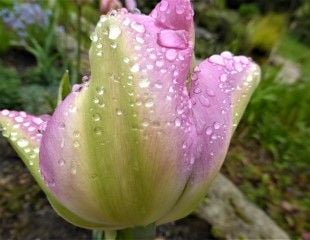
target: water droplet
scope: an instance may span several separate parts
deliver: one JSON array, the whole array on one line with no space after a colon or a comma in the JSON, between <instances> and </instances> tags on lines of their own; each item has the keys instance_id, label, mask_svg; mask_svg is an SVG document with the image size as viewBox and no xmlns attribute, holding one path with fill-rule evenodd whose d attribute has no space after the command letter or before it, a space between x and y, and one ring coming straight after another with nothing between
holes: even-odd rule
<instances>
[{"instance_id":1,"label":"water droplet","mask_svg":"<svg viewBox=\"0 0 310 240\"><path fill-rule=\"evenodd\" d=\"M132 29L139 33L144 33L145 31L145 27L141 24L136 22L132 22L130 26L131 26Z\"/></svg>"},{"instance_id":2,"label":"water droplet","mask_svg":"<svg viewBox=\"0 0 310 240\"><path fill-rule=\"evenodd\" d=\"M206 133L209 137L213 132L213 129L211 127L207 127L206 132Z\"/></svg>"},{"instance_id":3,"label":"water droplet","mask_svg":"<svg viewBox=\"0 0 310 240\"><path fill-rule=\"evenodd\" d=\"M61 157L58 161L58 163L60 166L64 166L65 164L65 160L62 158Z\"/></svg>"},{"instance_id":4,"label":"water droplet","mask_svg":"<svg viewBox=\"0 0 310 240\"><path fill-rule=\"evenodd\" d=\"M1 115L5 116L9 115L10 111L9 113L9 110L2 110L1 113Z\"/></svg>"},{"instance_id":5,"label":"water droplet","mask_svg":"<svg viewBox=\"0 0 310 240\"><path fill-rule=\"evenodd\" d=\"M212 55L209 59L210 62L216 64L221 65L225 65L224 61L222 57L223 56L217 55Z\"/></svg>"},{"instance_id":6,"label":"water droplet","mask_svg":"<svg viewBox=\"0 0 310 240\"><path fill-rule=\"evenodd\" d=\"M145 78L143 79L139 82L140 89L141 88L145 88L149 87L150 83L149 79Z\"/></svg>"},{"instance_id":7,"label":"water droplet","mask_svg":"<svg viewBox=\"0 0 310 240\"><path fill-rule=\"evenodd\" d=\"M220 81L222 82L226 82L228 78L227 74L222 74L220 77Z\"/></svg>"},{"instance_id":8,"label":"water droplet","mask_svg":"<svg viewBox=\"0 0 310 240\"><path fill-rule=\"evenodd\" d=\"M116 109L116 113L118 117L119 116L123 115L123 113L120 109Z\"/></svg>"},{"instance_id":9,"label":"water droplet","mask_svg":"<svg viewBox=\"0 0 310 240\"><path fill-rule=\"evenodd\" d=\"M24 118L20 116L16 116L18 117L15 117L15 121L18 123L22 123L24 120Z\"/></svg>"},{"instance_id":10,"label":"water droplet","mask_svg":"<svg viewBox=\"0 0 310 240\"><path fill-rule=\"evenodd\" d=\"M217 137L214 133L211 137L212 140L216 140L217 138Z\"/></svg>"},{"instance_id":11,"label":"water droplet","mask_svg":"<svg viewBox=\"0 0 310 240\"><path fill-rule=\"evenodd\" d=\"M77 173L77 169L76 168L72 168L71 170L71 174L74 175L78 174Z\"/></svg>"},{"instance_id":12,"label":"water droplet","mask_svg":"<svg viewBox=\"0 0 310 240\"><path fill-rule=\"evenodd\" d=\"M93 116L93 120L97 122L101 120L101 118L100 114L96 113L94 113Z\"/></svg>"},{"instance_id":13,"label":"water droplet","mask_svg":"<svg viewBox=\"0 0 310 240\"><path fill-rule=\"evenodd\" d=\"M130 71L134 73L135 73L139 72L140 68L139 64L135 64L131 67Z\"/></svg>"},{"instance_id":14,"label":"water droplet","mask_svg":"<svg viewBox=\"0 0 310 240\"><path fill-rule=\"evenodd\" d=\"M78 140L74 140L73 145L75 148L81 147L80 146L80 144Z\"/></svg>"},{"instance_id":15,"label":"water droplet","mask_svg":"<svg viewBox=\"0 0 310 240\"><path fill-rule=\"evenodd\" d=\"M216 122L215 121L214 125L213 125L215 130L216 130L220 129L221 125L220 123Z\"/></svg>"},{"instance_id":16,"label":"water droplet","mask_svg":"<svg viewBox=\"0 0 310 240\"><path fill-rule=\"evenodd\" d=\"M167 49L166 56L167 60L172 61L176 59L177 55L177 51L174 49L169 49L168 51Z\"/></svg>"},{"instance_id":17,"label":"water droplet","mask_svg":"<svg viewBox=\"0 0 310 240\"><path fill-rule=\"evenodd\" d=\"M96 33L92 33L90 38L93 42L97 42L99 38L98 37Z\"/></svg>"},{"instance_id":18,"label":"water droplet","mask_svg":"<svg viewBox=\"0 0 310 240\"><path fill-rule=\"evenodd\" d=\"M106 92L105 91L104 87L100 86L96 88L96 91L98 95L102 95Z\"/></svg>"},{"instance_id":19,"label":"water droplet","mask_svg":"<svg viewBox=\"0 0 310 240\"><path fill-rule=\"evenodd\" d=\"M143 44L145 41L142 37L138 36L136 36L136 41L141 44Z\"/></svg>"},{"instance_id":20,"label":"water droplet","mask_svg":"<svg viewBox=\"0 0 310 240\"><path fill-rule=\"evenodd\" d=\"M79 138L80 136L80 132L76 130L73 132L73 136L76 138Z\"/></svg>"},{"instance_id":21,"label":"water droplet","mask_svg":"<svg viewBox=\"0 0 310 240\"><path fill-rule=\"evenodd\" d=\"M101 128L100 127L96 127L95 129L94 127L94 133L97 135L102 135L103 132Z\"/></svg>"},{"instance_id":22,"label":"water droplet","mask_svg":"<svg viewBox=\"0 0 310 240\"><path fill-rule=\"evenodd\" d=\"M126 57L123 59L124 63L128 64L130 61L131 60L127 57Z\"/></svg>"},{"instance_id":23,"label":"water droplet","mask_svg":"<svg viewBox=\"0 0 310 240\"><path fill-rule=\"evenodd\" d=\"M144 127L148 127L150 124L148 119L144 119L142 123L143 128Z\"/></svg>"},{"instance_id":24,"label":"water droplet","mask_svg":"<svg viewBox=\"0 0 310 240\"><path fill-rule=\"evenodd\" d=\"M121 33L121 28L117 25L113 24L109 26L109 36L108 34L109 39L114 40L115 40L119 37Z\"/></svg>"},{"instance_id":25,"label":"water droplet","mask_svg":"<svg viewBox=\"0 0 310 240\"><path fill-rule=\"evenodd\" d=\"M181 122L180 118L176 118L175 121L175 125L176 127L180 127L181 126Z\"/></svg>"},{"instance_id":26,"label":"water droplet","mask_svg":"<svg viewBox=\"0 0 310 240\"><path fill-rule=\"evenodd\" d=\"M163 60L160 60L156 61L156 66L159 67L163 67L164 65L164 61Z\"/></svg>"},{"instance_id":27,"label":"water droplet","mask_svg":"<svg viewBox=\"0 0 310 240\"><path fill-rule=\"evenodd\" d=\"M22 138L17 141L17 145L22 148L24 148L28 146L29 145L29 141L25 139Z\"/></svg>"},{"instance_id":28,"label":"water droplet","mask_svg":"<svg viewBox=\"0 0 310 240\"><path fill-rule=\"evenodd\" d=\"M185 11L185 6L182 4L177 4L176 7L176 13L180 15L184 13Z\"/></svg>"},{"instance_id":29,"label":"water droplet","mask_svg":"<svg viewBox=\"0 0 310 240\"><path fill-rule=\"evenodd\" d=\"M150 108L154 106L154 102L152 98L150 98L146 100L145 105L146 108Z\"/></svg>"},{"instance_id":30,"label":"water droplet","mask_svg":"<svg viewBox=\"0 0 310 240\"><path fill-rule=\"evenodd\" d=\"M188 33L184 30L163 30L159 32L158 37L158 44L163 47L169 48L180 49L185 49L187 48L189 44L187 34ZM181 59L180 60L184 59L184 57L180 55Z\"/></svg>"},{"instance_id":31,"label":"water droplet","mask_svg":"<svg viewBox=\"0 0 310 240\"><path fill-rule=\"evenodd\" d=\"M163 87L162 83L158 82L157 83L156 81L155 86L157 89L162 89Z\"/></svg>"},{"instance_id":32,"label":"water droplet","mask_svg":"<svg viewBox=\"0 0 310 240\"><path fill-rule=\"evenodd\" d=\"M169 4L166 0L162 0L159 7L159 10L163 12L167 10L169 5Z\"/></svg>"}]
</instances>

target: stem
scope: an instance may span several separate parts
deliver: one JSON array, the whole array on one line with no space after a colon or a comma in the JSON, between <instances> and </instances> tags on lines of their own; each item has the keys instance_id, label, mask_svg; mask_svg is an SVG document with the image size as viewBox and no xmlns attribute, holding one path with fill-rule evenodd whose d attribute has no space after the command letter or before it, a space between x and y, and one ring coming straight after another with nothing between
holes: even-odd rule
<instances>
[{"instance_id":1,"label":"stem","mask_svg":"<svg viewBox=\"0 0 310 240\"><path fill-rule=\"evenodd\" d=\"M156 229L155 225L150 225L145 227L141 227L126 229L117 231L117 240L135 240L133 239L154 240L155 238L156 233Z\"/></svg>"},{"instance_id":2,"label":"stem","mask_svg":"<svg viewBox=\"0 0 310 240\"><path fill-rule=\"evenodd\" d=\"M103 240L103 231L99 230L93 230L92 233L92 240Z\"/></svg>"},{"instance_id":3,"label":"stem","mask_svg":"<svg viewBox=\"0 0 310 240\"><path fill-rule=\"evenodd\" d=\"M155 225L150 225L145 227L131 228L116 231L110 230L108 230L104 231L104 235L103 236L103 231L97 230L93 230L92 239L93 240L137 240L141 239L146 240L153 240L155 239L156 229Z\"/></svg>"},{"instance_id":4,"label":"stem","mask_svg":"<svg viewBox=\"0 0 310 240\"><path fill-rule=\"evenodd\" d=\"M77 46L78 44L77 48L76 65L77 63L76 72L76 78L77 78L75 82L77 82L80 76L81 58L81 26L82 10L82 6L83 5L79 4L77 6Z\"/></svg>"}]
</instances>

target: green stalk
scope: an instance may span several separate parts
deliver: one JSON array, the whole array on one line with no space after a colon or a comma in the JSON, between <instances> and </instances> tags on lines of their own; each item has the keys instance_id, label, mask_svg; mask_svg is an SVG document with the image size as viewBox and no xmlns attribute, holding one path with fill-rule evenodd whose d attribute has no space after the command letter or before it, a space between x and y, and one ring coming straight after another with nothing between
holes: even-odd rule
<instances>
[{"instance_id":1,"label":"green stalk","mask_svg":"<svg viewBox=\"0 0 310 240\"><path fill-rule=\"evenodd\" d=\"M76 65L77 63L76 72L76 77L75 82L78 82L79 77L80 79L81 57L81 28L82 10L82 4L77 4L77 46L78 44L77 48Z\"/></svg>"},{"instance_id":2,"label":"green stalk","mask_svg":"<svg viewBox=\"0 0 310 240\"><path fill-rule=\"evenodd\" d=\"M156 235L156 229L155 225L150 225L146 227L131 228L120 230L114 231L109 230L104 232L104 237L102 231L96 230L93 231L93 235L92 240L142 240L140 239L147 240L154 240Z\"/></svg>"}]
</instances>

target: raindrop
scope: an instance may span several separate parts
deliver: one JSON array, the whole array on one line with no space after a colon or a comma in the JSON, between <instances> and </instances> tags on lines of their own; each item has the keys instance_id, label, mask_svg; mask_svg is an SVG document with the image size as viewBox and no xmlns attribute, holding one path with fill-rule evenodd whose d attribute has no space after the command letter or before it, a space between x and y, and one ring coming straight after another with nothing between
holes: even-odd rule
<instances>
[{"instance_id":1,"label":"raindrop","mask_svg":"<svg viewBox=\"0 0 310 240\"><path fill-rule=\"evenodd\" d=\"M185 11L185 6L181 4L182 5L178 4L176 6L176 13L180 15L184 13Z\"/></svg>"},{"instance_id":2,"label":"raindrop","mask_svg":"<svg viewBox=\"0 0 310 240\"><path fill-rule=\"evenodd\" d=\"M144 33L145 31L145 27L141 24L136 22L132 22L130 26L131 26L132 29L139 33Z\"/></svg>"},{"instance_id":3,"label":"raindrop","mask_svg":"<svg viewBox=\"0 0 310 240\"><path fill-rule=\"evenodd\" d=\"M213 132L212 128L211 127L207 127L206 132L206 133L209 137Z\"/></svg>"},{"instance_id":4,"label":"raindrop","mask_svg":"<svg viewBox=\"0 0 310 240\"><path fill-rule=\"evenodd\" d=\"M159 10L163 12L167 10L169 5L169 4L166 0L162 0L164 1L161 1L160 5Z\"/></svg>"},{"instance_id":5,"label":"raindrop","mask_svg":"<svg viewBox=\"0 0 310 240\"><path fill-rule=\"evenodd\" d=\"M116 109L116 112L117 116L121 116L123 113L120 109Z\"/></svg>"},{"instance_id":6,"label":"raindrop","mask_svg":"<svg viewBox=\"0 0 310 240\"><path fill-rule=\"evenodd\" d=\"M90 39L94 42L97 42L98 40L98 35L97 37L96 33L91 34L91 35Z\"/></svg>"},{"instance_id":7,"label":"raindrop","mask_svg":"<svg viewBox=\"0 0 310 240\"><path fill-rule=\"evenodd\" d=\"M112 24L109 29L109 39L114 40L115 40L121 35L122 31L120 27L114 24Z\"/></svg>"},{"instance_id":8,"label":"raindrop","mask_svg":"<svg viewBox=\"0 0 310 240\"><path fill-rule=\"evenodd\" d=\"M156 61L156 66L159 67L163 67L164 65L164 61L163 60L160 60Z\"/></svg>"},{"instance_id":9,"label":"raindrop","mask_svg":"<svg viewBox=\"0 0 310 240\"><path fill-rule=\"evenodd\" d=\"M10 111L9 113L9 110L2 110L1 113L1 115L5 116L9 115Z\"/></svg>"},{"instance_id":10,"label":"raindrop","mask_svg":"<svg viewBox=\"0 0 310 240\"><path fill-rule=\"evenodd\" d=\"M148 119L144 119L142 123L143 128L144 127L148 127L150 124Z\"/></svg>"},{"instance_id":11,"label":"raindrop","mask_svg":"<svg viewBox=\"0 0 310 240\"><path fill-rule=\"evenodd\" d=\"M150 82L148 78L146 78L142 79L139 83L140 88L143 88L141 89L149 87L150 83Z\"/></svg>"},{"instance_id":12,"label":"raindrop","mask_svg":"<svg viewBox=\"0 0 310 240\"><path fill-rule=\"evenodd\" d=\"M140 69L139 64L135 64L131 67L130 71L133 73L135 73L139 72Z\"/></svg>"},{"instance_id":13,"label":"raindrop","mask_svg":"<svg viewBox=\"0 0 310 240\"><path fill-rule=\"evenodd\" d=\"M73 145L75 148L81 147L80 146L80 144L78 140L74 140Z\"/></svg>"},{"instance_id":14,"label":"raindrop","mask_svg":"<svg viewBox=\"0 0 310 240\"><path fill-rule=\"evenodd\" d=\"M217 55L212 55L209 59L210 62L216 64L221 65L225 65L224 61L222 57L223 56Z\"/></svg>"},{"instance_id":15,"label":"raindrop","mask_svg":"<svg viewBox=\"0 0 310 240\"><path fill-rule=\"evenodd\" d=\"M220 81L222 82L226 82L228 78L227 74L222 74L220 77Z\"/></svg>"},{"instance_id":16,"label":"raindrop","mask_svg":"<svg viewBox=\"0 0 310 240\"><path fill-rule=\"evenodd\" d=\"M220 123L216 122L214 124L214 129L216 130L220 129L221 125Z\"/></svg>"},{"instance_id":17,"label":"raindrop","mask_svg":"<svg viewBox=\"0 0 310 240\"><path fill-rule=\"evenodd\" d=\"M163 86L160 82L156 82L155 85L156 88L158 89L162 89L163 87Z\"/></svg>"},{"instance_id":18,"label":"raindrop","mask_svg":"<svg viewBox=\"0 0 310 240\"><path fill-rule=\"evenodd\" d=\"M22 148L24 148L28 146L29 145L29 141L28 141L25 139L22 138L17 141L17 145Z\"/></svg>"},{"instance_id":19,"label":"raindrop","mask_svg":"<svg viewBox=\"0 0 310 240\"><path fill-rule=\"evenodd\" d=\"M95 129L94 127L94 133L97 135L102 135L102 131L103 132L101 128L100 127L96 127Z\"/></svg>"},{"instance_id":20,"label":"raindrop","mask_svg":"<svg viewBox=\"0 0 310 240\"><path fill-rule=\"evenodd\" d=\"M105 91L104 87L100 86L96 88L96 91L98 95L102 95L106 92Z\"/></svg>"},{"instance_id":21,"label":"raindrop","mask_svg":"<svg viewBox=\"0 0 310 240\"><path fill-rule=\"evenodd\" d=\"M80 132L76 130L73 132L73 136L76 138L79 138L80 136Z\"/></svg>"},{"instance_id":22,"label":"raindrop","mask_svg":"<svg viewBox=\"0 0 310 240\"><path fill-rule=\"evenodd\" d=\"M58 161L58 163L60 166L64 166L65 164L65 160L62 158L61 157Z\"/></svg>"},{"instance_id":23,"label":"raindrop","mask_svg":"<svg viewBox=\"0 0 310 240\"><path fill-rule=\"evenodd\" d=\"M172 61L176 59L177 55L177 51L174 49L171 49L167 50L166 54L166 58L170 61Z\"/></svg>"},{"instance_id":24,"label":"raindrop","mask_svg":"<svg viewBox=\"0 0 310 240\"><path fill-rule=\"evenodd\" d=\"M175 125L176 127L180 127L181 126L181 122L180 118L176 118L175 121Z\"/></svg>"},{"instance_id":25,"label":"raindrop","mask_svg":"<svg viewBox=\"0 0 310 240\"><path fill-rule=\"evenodd\" d=\"M96 113L94 113L93 116L93 120L97 122L101 120L101 118L100 114Z\"/></svg>"},{"instance_id":26,"label":"raindrop","mask_svg":"<svg viewBox=\"0 0 310 240\"><path fill-rule=\"evenodd\" d=\"M78 174L77 173L77 169L76 168L72 168L71 170L71 174L74 175Z\"/></svg>"},{"instance_id":27,"label":"raindrop","mask_svg":"<svg viewBox=\"0 0 310 240\"><path fill-rule=\"evenodd\" d=\"M131 60L127 57L126 57L123 59L124 63L128 64L130 61Z\"/></svg>"},{"instance_id":28,"label":"raindrop","mask_svg":"<svg viewBox=\"0 0 310 240\"><path fill-rule=\"evenodd\" d=\"M154 102L152 98L150 98L146 100L145 105L146 108L150 108L154 106Z\"/></svg>"}]
</instances>

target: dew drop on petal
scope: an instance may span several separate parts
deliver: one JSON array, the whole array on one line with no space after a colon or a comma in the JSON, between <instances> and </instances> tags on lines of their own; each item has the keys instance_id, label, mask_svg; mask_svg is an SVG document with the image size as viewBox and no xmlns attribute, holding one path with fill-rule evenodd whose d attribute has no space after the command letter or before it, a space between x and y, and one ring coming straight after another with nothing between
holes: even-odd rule
<instances>
[{"instance_id":1,"label":"dew drop on petal","mask_svg":"<svg viewBox=\"0 0 310 240\"><path fill-rule=\"evenodd\" d=\"M24 148L28 146L29 145L29 141L28 141L25 139L22 138L17 141L17 145L22 148Z\"/></svg>"},{"instance_id":2,"label":"dew drop on petal","mask_svg":"<svg viewBox=\"0 0 310 240\"><path fill-rule=\"evenodd\" d=\"M207 127L206 132L206 133L209 137L213 132L213 129L211 127Z\"/></svg>"},{"instance_id":3,"label":"dew drop on petal","mask_svg":"<svg viewBox=\"0 0 310 240\"><path fill-rule=\"evenodd\" d=\"M145 79L140 80L139 84L140 88L144 89L142 88L148 88L150 84L150 82L148 78L143 78Z\"/></svg>"},{"instance_id":4,"label":"dew drop on petal","mask_svg":"<svg viewBox=\"0 0 310 240\"><path fill-rule=\"evenodd\" d=\"M113 24L113 26L112 24L109 28L109 39L114 40L115 40L120 36L121 32L121 30L119 26Z\"/></svg>"},{"instance_id":5,"label":"dew drop on petal","mask_svg":"<svg viewBox=\"0 0 310 240\"><path fill-rule=\"evenodd\" d=\"M166 53L166 56L167 60L172 61L176 59L177 55L177 51L174 49L168 49Z\"/></svg>"}]
</instances>

